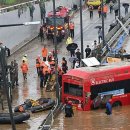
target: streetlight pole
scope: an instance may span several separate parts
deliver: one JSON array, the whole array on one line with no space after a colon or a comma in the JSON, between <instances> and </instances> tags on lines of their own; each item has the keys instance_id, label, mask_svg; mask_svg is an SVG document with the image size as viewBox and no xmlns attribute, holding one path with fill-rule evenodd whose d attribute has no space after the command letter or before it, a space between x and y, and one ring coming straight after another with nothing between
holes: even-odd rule
<instances>
[{"instance_id":1,"label":"streetlight pole","mask_svg":"<svg viewBox=\"0 0 130 130\"><path fill-rule=\"evenodd\" d=\"M53 0L53 10L54 24L54 38L55 52L55 70L56 84L56 97L58 100L58 105L60 102L60 96L59 89L58 76L58 68L57 70L58 66L58 65L57 61L58 63L57 55L57 45L56 32L57 34L56 25L56 15L55 4L55 0Z\"/></svg>"},{"instance_id":2,"label":"streetlight pole","mask_svg":"<svg viewBox=\"0 0 130 130\"><path fill-rule=\"evenodd\" d=\"M80 28L81 42L81 58L83 59L84 58L84 54L83 43L83 28L82 15L82 0L80 0Z\"/></svg>"},{"instance_id":3,"label":"streetlight pole","mask_svg":"<svg viewBox=\"0 0 130 130\"><path fill-rule=\"evenodd\" d=\"M104 5L103 0L101 2L101 9L102 21L102 34L103 46L105 46L105 42L104 29L104 18L103 7Z\"/></svg>"},{"instance_id":4,"label":"streetlight pole","mask_svg":"<svg viewBox=\"0 0 130 130\"><path fill-rule=\"evenodd\" d=\"M120 4L120 0L118 0L118 4L119 16L119 21L121 18L121 13Z\"/></svg>"},{"instance_id":5,"label":"streetlight pole","mask_svg":"<svg viewBox=\"0 0 130 130\"><path fill-rule=\"evenodd\" d=\"M9 96L8 86L7 82L8 80L6 71L7 67L6 69L7 66L6 61L6 56L5 58L6 52L5 53L6 49L7 48L1 47L0 48L0 57L1 61L0 59L0 64L2 72L3 87L4 87L7 98L8 105L10 116L12 126L12 130L16 130L15 124L13 116L12 108L11 104L11 100Z\"/></svg>"}]
</instances>

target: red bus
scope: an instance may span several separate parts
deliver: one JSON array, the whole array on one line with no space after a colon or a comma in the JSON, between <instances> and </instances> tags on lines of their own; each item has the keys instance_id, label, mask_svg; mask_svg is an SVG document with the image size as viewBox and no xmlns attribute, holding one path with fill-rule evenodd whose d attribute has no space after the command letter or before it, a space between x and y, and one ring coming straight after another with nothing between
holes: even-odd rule
<instances>
[{"instance_id":1,"label":"red bus","mask_svg":"<svg viewBox=\"0 0 130 130\"><path fill-rule=\"evenodd\" d=\"M73 69L64 74L62 80L62 102L65 103L67 99L72 101L74 106L75 106L79 109L86 111L91 110L94 106L95 99L100 97L100 99L102 102L104 98L110 97L109 101L111 102L112 106L125 105L129 105L130 103L130 63L128 62L117 62L119 63L114 62L116 63L107 64L102 66L92 67L84 67Z\"/></svg>"}]
</instances>

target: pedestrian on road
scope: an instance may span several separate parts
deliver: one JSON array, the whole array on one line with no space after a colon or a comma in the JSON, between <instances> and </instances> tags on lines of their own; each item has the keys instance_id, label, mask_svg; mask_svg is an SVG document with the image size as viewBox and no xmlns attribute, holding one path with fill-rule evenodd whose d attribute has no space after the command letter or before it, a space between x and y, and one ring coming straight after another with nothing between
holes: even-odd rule
<instances>
[{"instance_id":1,"label":"pedestrian on road","mask_svg":"<svg viewBox=\"0 0 130 130\"><path fill-rule=\"evenodd\" d=\"M92 57L96 57L97 53L97 41L95 40L93 45L92 46Z\"/></svg>"},{"instance_id":2,"label":"pedestrian on road","mask_svg":"<svg viewBox=\"0 0 130 130\"><path fill-rule=\"evenodd\" d=\"M14 64L15 76L14 74L16 86L19 86L18 81L18 62L17 64L16 60L14 60Z\"/></svg>"},{"instance_id":3,"label":"pedestrian on road","mask_svg":"<svg viewBox=\"0 0 130 130\"><path fill-rule=\"evenodd\" d=\"M103 6L103 14L105 18L107 17L108 7L106 4Z\"/></svg>"},{"instance_id":4,"label":"pedestrian on road","mask_svg":"<svg viewBox=\"0 0 130 130\"><path fill-rule=\"evenodd\" d=\"M42 43L43 40L44 42L44 35L43 30L43 26L41 26L40 28L39 35Z\"/></svg>"},{"instance_id":5,"label":"pedestrian on road","mask_svg":"<svg viewBox=\"0 0 130 130\"><path fill-rule=\"evenodd\" d=\"M62 59L62 69L64 73L66 73L68 69L67 62L64 56Z\"/></svg>"},{"instance_id":6,"label":"pedestrian on road","mask_svg":"<svg viewBox=\"0 0 130 130\"><path fill-rule=\"evenodd\" d=\"M116 9L115 12L115 20L118 15L119 9Z\"/></svg>"},{"instance_id":7,"label":"pedestrian on road","mask_svg":"<svg viewBox=\"0 0 130 130\"><path fill-rule=\"evenodd\" d=\"M128 14L128 10L129 6L124 6L125 10L125 15Z\"/></svg>"},{"instance_id":8,"label":"pedestrian on road","mask_svg":"<svg viewBox=\"0 0 130 130\"><path fill-rule=\"evenodd\" d=\"M70 30L70 34L71 38L74 38L74 22L70 22L69 28Z\"/></svg>"},{"instance_id":9,"label":"pedestrian on road","mask_svg":"<svg viewBox=\"0 0 130 130\"><path fill-rule=\"evenodd\" d=\"M106 103L106 112L104 112L108 115L111 115L112 113L112 107L109 101Z\"/></svg>"},{"instance_id":10,"label":"pedestrian on road","mask_svg":"<svg viewBox=\"0 0 130 130\"><path fill-rule=\"evenodd\" d=\"M102 39L103 33L102 34L102 30L103 29L99 28L98 33L98 43L100 43Z\"/></svg>"},{"instance_id":11,"label":"pedestrian on road","mask_svg":"<svg viewBox=\"0 0 130 130\"><path fill-rule=\"evenodd\" d=\"M74 54L76 54L76 58L77 58L79 62L79 66L80 66L81 58L81 54L80 49L77 49L77 52Z\"/></svg>"},{"instance_id":12,"label":"pedestrian on road","mask_svg":"<svg viewBox=\"0 0 130 130\"><path fill-rule=\"evenodd\" d=\"M47 61L46 60L48 53L48 48L47 50L46 45L44 45L44 47L42 49L42 53L43 61Z\"/></svg>"},{"instance_id":13,"label":"pedestrian on road","mask_svg":"<svg viewBox=\"0 0 130 130\"><path fill-rule=\"evenodd\" d=\"M76 60L75 67L73 68L79 68L80 67L79 60Z\"/></svg>"},{"instance_id":14,"label":"pedestrian on road","mask_svg":"<svg viewBox=\"0 0 130 130\"><path fill-rule=\"evenodd\" d=\"M27 80L27 77L28 67L27 63L23 60L22 65L21 63L21 68L23 75L23 79L26 80Z\"/></svg>"},{"instance_id":15,"label":"pedestrian on road","mask_svg":"<svg viewBox=\"0 0 130 130\"><path fill-rule=\"evenodd\" d=\"M46 86L46 84L50 76L49 72L46 70L44 76L44 86Z\"/></svg>"},{"instance_id":16,"label":"pedestrian on road","mask_svg":"<svg viewBox=\"0 0 130 130\"><path fill-rule=\"evenodd\" d=\"M33 15L35 8L33 4L32 3L29 7L31 20L33 20Z\"/></svg>"},{"instance_id":17,"label":"pedestrian on road","mask_svg":"<svg viewBox=\"0 0 130 130\"><path fill-rule=\"evenodd\" d=\"M65 106L65 117L70 117L74 116L74 114L72 106L72 101L68 101L68 102Z\"/></svg>"},{"instance_id":18,"label":"pedestrian on road","mask_svg":"<svg viewBox=\"0 0 130 130\"><path fill-rule=\"evenodd\" d=\"M99 19L101 16L101 11L102 13L101 9L101 6L99 6L98 9Z\"/></svg>"},{"instance_id":19,"label":"pedestrian on road","mask_svg":"<svg viewBox=\"0 0 130 130\"><path fill-rule=\"evenodd\" d=\"M39 75L39 74L41 62L40 56L39 55L36 59L36 66L38 77Z\"/></svg>"},{"instance_id":20,"label":"pedestrian on road","mask_svg":"<svg viewBox=\"0 0 130 130\"><path fill-rule=\"evenodd\" d=\"M93 12L94 8L91 4L89 7L90 17L90 19L93 18Z\"/></svg>"},{"instance_id":21,"label":"pedestrian on road","mask_svg":"<svg viewBox=\"0 0 130 130\"><path fill-rule=\"evenodd\" d=\"M91 50L89 46L88 44L87 47L85 50L86 54L86 58L88 58L89 54L90 56Z\"/></svg>"},{"instance_id":22,"label":"pedestrian on road","mask_svg":"<svg viewBox=\"0 0 130 130\"><path fill-rule=\"evenodd\" d=\"M15 85L14 86L15 80L15 74L14 61L11 61L10 70L10 79L12 87L13 89Z\"/></svg>"},{"instance_id":23,"label":"pedestrian on road","mask_svg":"<svg viewBox=\"0 0 130 130\"><path fill-rule=\"evenodd\" d=\"M41 67L40 68L39 74L40 78L40 88L43 88L44 79L44 75L43 71L44 67L43 66Z\"/></svg>"},{"instance_id":24,"label":"pedestrian on road","mask_svg":"<svg viewBox=\"0 0 130 130\"><path fill-rule=\"evenodd\" d=\"M110 13L112 13L114 4L112 1L110 1L109 6Z\"/></svg>"},{"instance_id":25,"label":"pedestrian on road","mask_svg":"<svg viewBox=\"0 0 130 130\"><path fill-rule=\"evenodd\" d=\"M20 19L21 13L21 9L19 5L18 10L18 16Z\"/></svg>"},{"instance_id":26,"label":"pedestrian on road","mask_svg":"<svg viewBox=\"0 0 130 130\"><path fill-rule=\"evenodd\" d=\"M75 57L75 50L70 50L71 57Z\"/></svg>"}]
</instances>

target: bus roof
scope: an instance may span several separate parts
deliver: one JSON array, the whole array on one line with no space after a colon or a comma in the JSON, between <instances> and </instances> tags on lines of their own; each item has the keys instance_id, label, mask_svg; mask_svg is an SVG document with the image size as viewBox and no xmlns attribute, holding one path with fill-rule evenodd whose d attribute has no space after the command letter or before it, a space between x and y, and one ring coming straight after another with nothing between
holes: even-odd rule
<instances>
[{"instance_id":1,"label":"bus roof","mask_svg":"<svg viewBox=\"0 0 130 130\"><path fill-rule=\"evenodd\" d=\"M101 72L105 72L105 74L107 74L106 72L116 72L121 70L121 68L123 69L124 67L124 69L129 67L130 69L130 62L126 62L120 61L122 62L109 63L109 64L107 63L104 65L93 67L84 67L73 69L67 72L65 75L68 75L78 77L84 79L85 79L89 76L94 75L92 74L97 74Z\"/></svg>"}]
</instances>

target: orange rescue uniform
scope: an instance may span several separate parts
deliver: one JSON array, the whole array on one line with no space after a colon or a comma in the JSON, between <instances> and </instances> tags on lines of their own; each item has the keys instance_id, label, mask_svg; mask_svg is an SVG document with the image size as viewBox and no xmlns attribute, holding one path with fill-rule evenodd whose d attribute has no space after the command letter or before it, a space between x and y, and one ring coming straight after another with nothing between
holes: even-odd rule
<instances>
[{"instance_id":1,"label":"orange rescue uniform","mask_svg":"<svg viewBox=\"0 0 130 130\"><path fill-rule=\"evenodd\" d=\"M42 57L47 57L48 51L48 49L47 48L43 48L42 51Z\"/></svg>"},{"instance_id":2,"label":"orange rescue uniform","mask_svg":"<svg viewBox=\"0 0 130 130\"><path fill-rule=\"evenodd\" d=\"M23 73L27 73L28 71L28 67L27 63L22 63L21 68L21 69Z\"/></svg>"}]
</instances>

